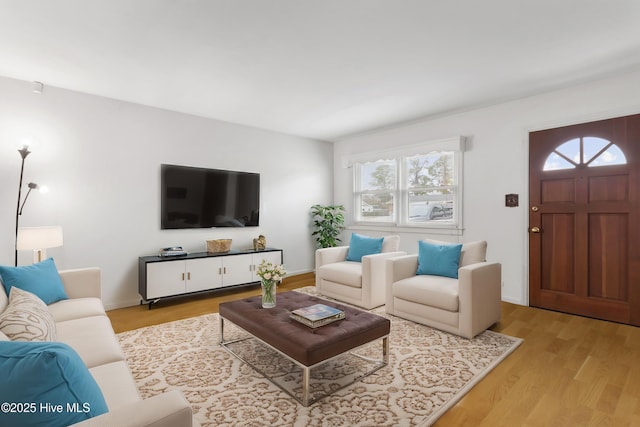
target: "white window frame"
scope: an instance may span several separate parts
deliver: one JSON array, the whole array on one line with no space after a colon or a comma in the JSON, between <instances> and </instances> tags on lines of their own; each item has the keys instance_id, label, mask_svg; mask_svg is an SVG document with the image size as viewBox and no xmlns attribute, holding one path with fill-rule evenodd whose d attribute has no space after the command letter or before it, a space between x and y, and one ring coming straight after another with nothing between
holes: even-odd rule
<instances>
[{"instance_id":1,"label":"white window frame","mask_svg":"<svg viewBox=\"0 0 640 427\"><path fill-rule=\"evenodd\" d=\"M389 163L393 163L395 170L395 185L393 189L388 190L366 190L362 189L362 184L360 180L362 176L361 171L365 164L379 162L358 162L353 165L353 169L354 173L353 177L354 181L353 192L353 204L354 202L353 218L354 222L360 224L374 224L383 225L396 224L398 218L398 205L401 201L398 196L399 196L398 190L400 176L399 171L399 167L395 159L381 159L380 162ZM367 193L391 193L392 195L394 209L391 213L391 220L361 220L361 212L363 212L362 203L362 195Z\"/></svg>"},{"instance_id":2,"label":"white window frame","mask_svg":"<svg viewBox=\"0 0 640 427\"><path fill-rule=\"evenodd\" d=\"M464 137L458 136L456 137L393 148L395 149L355 154L343 158L343 166L352 168L353 187L352 198L353 207L352 220L354 229L373 229L383 231L397 231L401 229L410 232L421 232L428 231L437 234L448 234L461 235L463 228L462 220L463 216L463 156L465 148L465 142ZM450 221L409 222L409 195L407 177L406 159L418 155L426 155L435 152L453 152L453 168L455 175L454 179L453 214ZM373 163L380 161L394 161L396 166L396 187L392 191L394 195L394 211L391 219L387 221L368 221L361 218L360 192L362 193L360 182L360 166L366 163Z\"/></svg>"}]
</instances>

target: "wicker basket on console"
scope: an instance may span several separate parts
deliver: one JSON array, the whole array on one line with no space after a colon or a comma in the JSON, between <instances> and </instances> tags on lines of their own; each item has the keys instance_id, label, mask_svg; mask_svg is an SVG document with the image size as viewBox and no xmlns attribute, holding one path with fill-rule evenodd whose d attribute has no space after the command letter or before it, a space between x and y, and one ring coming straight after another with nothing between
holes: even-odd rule
<instances>
[{"instance_id":1,"label":"wicker basket on console","mask_svg":"<svg viewBox=\"0 0 640 427\"><path fill-rule=\"evenodd\" d=\"M207 252L214 253L220 253L227 252L230 250L232 239L218 239L214 240L206 240L207 246Z\"/></svg>"}]
</instances>

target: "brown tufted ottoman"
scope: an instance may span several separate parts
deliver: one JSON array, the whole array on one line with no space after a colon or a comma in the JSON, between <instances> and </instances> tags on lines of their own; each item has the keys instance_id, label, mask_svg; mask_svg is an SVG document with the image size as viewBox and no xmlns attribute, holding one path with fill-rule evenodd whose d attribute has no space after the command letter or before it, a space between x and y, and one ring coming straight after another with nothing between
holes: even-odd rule
<instances>
[{"instance_id":1,"label":"brown tufted ottoman","mask_svg":"<svg viewBox=\"0 0 640 427\"><path fill-rule=\"evenodd\" d=\"M306 406L319 399L311 399L309 393L310 369L342 354L348 352L378 339L382 339L382 359L374 361L375 367L367 375L388 364L388 337L390 330L390 321L386 318L354 308L311 296L300 292L285 292L277 294L277 306L269 309L262 308L260 296L222 303L219 307L220 321L220 344L233 354L245 362L245 360L234 352L226 345L232 342L224 340L224 320L229 321L293 361L302 368L302 399L298 397L274 381L273 382ZM289 318L290 311L311 305L321 303L344 310L346 315L345 319L314 329Z\"/></svg>"}]
</instances>

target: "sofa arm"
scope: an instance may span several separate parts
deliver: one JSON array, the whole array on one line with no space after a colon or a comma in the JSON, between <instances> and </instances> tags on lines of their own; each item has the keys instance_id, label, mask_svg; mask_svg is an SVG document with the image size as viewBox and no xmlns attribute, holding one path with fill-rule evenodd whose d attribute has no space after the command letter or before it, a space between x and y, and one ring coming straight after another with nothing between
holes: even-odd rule
<instances>
[{"instance_id":1,"label":"sofa arm","mask_svg":"<svg viewBox=\"0 0 640 427\"><path fill-rule=\"evenodd\" d=\"M63 270L59 271L59 274L64 286L65 292L69 298L75 298L92 297L101 298L101 270L97 267L92 267L88 268L84 268L68 270Z\"/></svg>"},{"instance_id":2,"label":"sofa arm","mask_svg":"<svg viewBox=\"0 0 640 427\"><path fill-rule=\"evenodd\" d=\"M495 323L499 322L501 317L501 264L496 262L483 262L464 266L459 269L459 315L460 335L467 338L471 338L488 328Z\"/></svg>"},{"instance_id":3,"label":"sofa arm","mask_svg":"<svg viewBox=\"0 0 640 427\"><path fill-rule=\"evenodd\" d=\"M183 396L181 392L177 390L173 390L156 396L118 407L106 413L73 425L79 427L141 427L145 426L158 427L190 427L194 426L192 410L189 404Z\"/></svg>"}]
</instances>

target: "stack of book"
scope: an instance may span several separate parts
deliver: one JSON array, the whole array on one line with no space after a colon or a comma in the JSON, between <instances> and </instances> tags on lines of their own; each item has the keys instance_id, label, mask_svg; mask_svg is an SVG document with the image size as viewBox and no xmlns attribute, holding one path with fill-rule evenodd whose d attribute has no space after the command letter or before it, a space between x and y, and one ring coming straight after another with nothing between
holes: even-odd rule
<instances>
[{"instance_id":1,"label":"stack of book","mask_svg":"<svg viewBox=\"0 0 640 427\"><path fill-rule=\"evenodd\" d=\"M322 304L316 304L314 305L294 310L290 314L290 318L312 328L316 328L345 318L345 314L343 310L332 307Z\"/></svg>"},{"instance_id":2,"label":"stack of book","mask_svg":"<svg viewBox=\"0 0 640 427\"><path fill-rule=\"evenodd\" d=\"M162 248L159 252L159 256L164 257L178 256L187 255L187 252L180 246L173 246L175 247L170 247Z\"/></svg>"}]
</instances>

